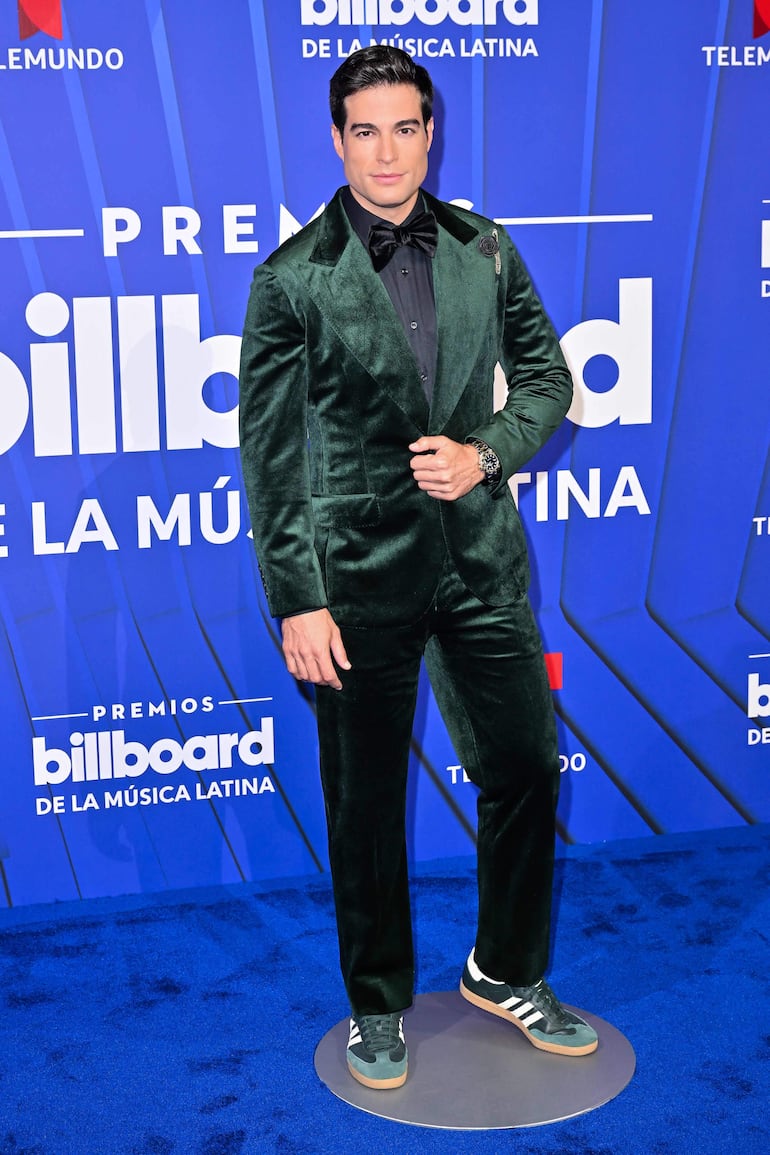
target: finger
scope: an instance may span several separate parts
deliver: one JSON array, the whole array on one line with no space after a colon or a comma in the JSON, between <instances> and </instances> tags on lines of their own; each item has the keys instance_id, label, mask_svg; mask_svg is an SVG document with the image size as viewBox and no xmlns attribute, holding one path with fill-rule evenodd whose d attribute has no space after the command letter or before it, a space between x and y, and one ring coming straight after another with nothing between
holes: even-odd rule
<instances>
[{"instance_id":1,"label":"finger","mask_svg":"<svg viewBox=\"0 0 770 1155\"><path fill-rule=\"evenodd\" d=\"M331 652L335 662L341 668L347 670L351 669L351 664L348 658L342 639L341 635L338 630L333 636L331 642Z\"/></svg>"},{"instance_id":2,"label":"finger","mask_svg":"<svg viewBox=\"0 0 770 1155\"><path fill-rule=\"evenodd\" d=\"M320 663L312 653L305 655L301 648L296 649L292 646L284 646L284 654L287 670L296 680L317 683L320 679Z\"/></svg>"},{"instance_id":3,"label":"finger","mask_svg":"<svg viewBox=\"0 0 770 1155\"><path fill-rule=\"evenodd\" d=\"M307 664L297 663L293 669L287 662L287 668L297 680L310 683L314 685L327 685L335 689L341 689L341 683L335 669L330 665L324 665L312 658Z\"/></svg>"},{"instance_id":4,"label":"finger","mask_svg":"<svg viewBox=\"0 0 770 1155\"><path fill-rule=\"evenodd\" d=\"M314 681L310 670L304 660L294 658L290 660L288 658L286 664L289 672L297 681Z\"/></svg>"},{"instance_id":5,"label":"finger","mask_svg":"<svg viewBox=\"0 0 770 1155\"><path fill-rule=\"evenodd\" d=\"M410 459L410 466L413 471L421 470L428 470L436 467L435 463L437 459L433 451L426 451L415 456Z\"/></svg>"},{"instance_id":6,"label":"finger","mask_svg":"<svg viewBox=\"0 0 770 1155\"><path fill-rule=\"evenodd\" d=\"M417 453L426 453L437 452L447 440L443 435L435 436L424 436L407 446L411 451Z\"/></svg>"},{"instance_id":7,"label":"finger","mask_svg":"<svg viewBox=\"0 0 770 1155\"><path fill-rule=\"evenodd\" d=\"M342 684L336 671L330 664L319 670L318 675L311 680L317 685L322 685L337 690L342 690Z\"/></svg>"},{"instance_id":8,"label":"finger","mask_svg":"<svg viewBox=\"0 0 770 1155\"><path fill-rule=\"evenodd\" d=\"M300 677L297 659L293 651L284 643L283 648L282 646L286 666L289 673L296 678Z\"/></svg>"},{"instance_id":9,"label":"finger","mask_svg":"<svg viewBox=\"0 0 770 1155\"><path fill-rule=\"evenodd\" d=\"M447 466L445 462L437 456L424 456L420 455L411 459L410 464L415 476L422 475L428 477L447 472Z\"/></svg>"},{"instance_id":10,"label":"finger","mask_svg":"<svg viewBox=\"0 0 770 1155\"><path fill-rule=\"evenodd\" d=\"M308 664L310 676L309 680L318 685L327 685L337 689L341 688L340 680L332 659L331 651L327 649L323 654L313 655Z\"/></svg>"},{"instance_id":11,"label":"finger","mask_svg":"<svg viewBox=\"0 0 770 1155\"><path fill-rule=\"evenodd\" d=\"M435 482L424 482L418 486L430 496L434 498L446 500L454 500L461 496L464 491L462 487L454 483L447 482L441 483Z\"/></svg>"},{"instance_id":12,"label":"finger","mask_svg":"<svg viewBox=\"0 0 770 1155\"><path fill-rule=\"evenodd\" d=\"M414 477L420 487L449 488L451 488L455 483L454 479L444 471L438 471L435 473L415 473Z\"/></svg>"}]
</instances>

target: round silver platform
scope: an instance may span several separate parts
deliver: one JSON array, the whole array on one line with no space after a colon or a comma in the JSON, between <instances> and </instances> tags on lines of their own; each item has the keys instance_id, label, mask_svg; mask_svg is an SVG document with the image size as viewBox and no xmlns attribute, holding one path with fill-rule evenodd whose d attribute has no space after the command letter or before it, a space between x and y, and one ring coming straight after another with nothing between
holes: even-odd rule
<instances>
[{"instance_id":1,"label":"round silver platform","mask_svg":"<svg viewBox=\"0 0 770 1155\"><path fill-rule=\"evenodd\" d=\"M518 1029L499 1018L470 1006L456 991L418 995L412 1008L405 1013L404 1026L409 1054L409 1077L403 1088L377 1092L360 1084L349 1075L345 1055L350 1020L344 1018L321 1039L315 1053L315 1068L320 1079L337 1097L365 1112L404 1123L435 1128L487 1130L541 1125L574 1117L603 1105L621 1092L633 1076L636 1056L628 1040L607 1022L583 1010L576 1011L597 1030L600 1045L593 1055L575 1058L552 1055L535 1049Z\"/></svg>"}]
</instances>

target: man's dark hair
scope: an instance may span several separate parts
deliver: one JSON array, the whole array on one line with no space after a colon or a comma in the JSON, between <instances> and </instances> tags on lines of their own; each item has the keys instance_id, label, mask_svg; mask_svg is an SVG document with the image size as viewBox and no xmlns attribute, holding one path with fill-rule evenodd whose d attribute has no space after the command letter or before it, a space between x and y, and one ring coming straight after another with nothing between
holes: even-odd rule
<instances>
[{"instance_id":1,"label":"man's dark hair","mask_svg":"<svg viewBox=\"0 0 770 1155\"><path fill-rule=\"evenodd\" d=\"M342 136L346 121L345 98L362 90L380 86L410 85L416 88L420 96L423 122L426 127L432 115L433 97L433 85L429 74L425 68L415 63L408 54L397 48L386 45L373 45L352 53L336 71L331 79L329 96L332 121Z\"/></svg>"}]
</instances>

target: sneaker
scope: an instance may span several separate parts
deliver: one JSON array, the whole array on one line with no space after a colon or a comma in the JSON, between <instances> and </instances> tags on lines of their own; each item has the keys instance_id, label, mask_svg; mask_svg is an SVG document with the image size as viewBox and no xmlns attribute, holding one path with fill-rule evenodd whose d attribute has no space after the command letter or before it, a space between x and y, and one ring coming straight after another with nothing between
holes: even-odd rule
<instances>
[{"instance_id":1,"label":"sneaker","mask_svg":"<svg viewBox=\"0 0 770 1155\"><path fill-rule=\"evenodd\" d=\"M407 1052L403 1030L403 1015L396 1013L351 1017L349 1039L347 1049L347 1062L351 1075L362 1084L373 1089L393 1089L403 1085L407 1077Z\"/></svg>"},{"instance_id":2,"label":"sneaker","mask_svg":"<svg viewBox=\"0 0 770 1155\"><path fill-rule=\"evenodd\" d=\"M473 950L466 963L460 985L460 993L469 1002L510 1022L519 1028L537 1049L560 1055L581 1056L593 1053L598 1048L598 1037L593 1028L580 1017L564 1008L543 979L531 986L515 987L486 977L477 967Z\"/></svg>"}]
</instances>

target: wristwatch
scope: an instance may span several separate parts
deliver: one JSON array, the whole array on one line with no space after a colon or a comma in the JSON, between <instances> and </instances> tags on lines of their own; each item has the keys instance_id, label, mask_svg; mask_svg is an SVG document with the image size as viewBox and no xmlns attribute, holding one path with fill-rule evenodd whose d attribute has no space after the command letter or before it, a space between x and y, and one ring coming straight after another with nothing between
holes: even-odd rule
<instances>
[{"instance_id":1,"label":"wristwatch","mask_svg":"<svg viewBox=\"0 0 770 1155\"><path fill-rule=\"evenodd\" d=\"M470 437L466 441L478 451L479 467L485 476L481 484L488 486L494 485L501 479L502 469L499 457L489 445L480 439Z\"/></svg>"}]
</instances>

